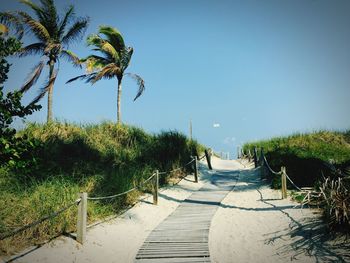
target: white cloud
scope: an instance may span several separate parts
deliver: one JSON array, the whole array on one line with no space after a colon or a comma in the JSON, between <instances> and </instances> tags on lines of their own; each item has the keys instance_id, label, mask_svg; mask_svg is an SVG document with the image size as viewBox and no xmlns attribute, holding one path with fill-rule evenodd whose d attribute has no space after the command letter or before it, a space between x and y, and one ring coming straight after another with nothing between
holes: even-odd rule
<instances>
[{"instance_id":1,"label":"white cloud","mask_svg":"<svg viewBox=\"0 0 350 263\"><path fill-rule=\"evenodd\" d=\"M219 128L220 126L220 124L218 123L214 123L213 126L215 128Z\"/></svg>"}]
</instances>

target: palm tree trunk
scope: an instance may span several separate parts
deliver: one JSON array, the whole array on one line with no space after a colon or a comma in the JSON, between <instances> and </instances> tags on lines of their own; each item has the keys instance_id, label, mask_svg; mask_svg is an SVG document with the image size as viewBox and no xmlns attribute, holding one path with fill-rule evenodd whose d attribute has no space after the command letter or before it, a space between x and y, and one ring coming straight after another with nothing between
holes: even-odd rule
<instances>
[{"instance_id":1,"label":"palm tree trunk","mask_svg":"<svg viewBox=\"0 0 350 263\"><path fill-rule=\"evenodd\" d=\"M47 113L47 123L51 122L52 120L52 100L53 90L54 82L51 82L54 72L54 61L52 60L50 60L49 65L50 69L49 70L49 80L50 84L48 90L48 96Z\"/></svg>"},{"instance_id":2,"label":"palm tree trunk","mask_svg":"<svg viewBox=\"0 0 350 263\"><path fill-rule=\"evenodd\" d=\"M121 122L121 101L122 85L121 87L122 80L118 78L118 82L117 99L117 124L120 124Z\"/></svg>"}]
</instances>

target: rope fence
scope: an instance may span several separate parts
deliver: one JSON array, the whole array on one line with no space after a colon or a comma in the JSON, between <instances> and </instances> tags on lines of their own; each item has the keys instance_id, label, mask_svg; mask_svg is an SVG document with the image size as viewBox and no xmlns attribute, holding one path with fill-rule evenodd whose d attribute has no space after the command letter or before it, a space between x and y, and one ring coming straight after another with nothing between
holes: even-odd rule
<instances>
[{"instance_id":1,"label":"rope fence","mask_svg":"<svg viewBox=\"0 0 350 263\"><path fill-rule=\"evenodd\" d=\"M160 175L168 174L177 171L181 170L185 168L190 164L194 163L194 172L195 182L198 183L198 161L202 160L203 158L207 157L208 165L211 163L206 154L205 154L199 158L191 156L191 161L190 161L184 165L168 171L159 172L158 170L155 172L138 186L136 186L126 191L114 195L95 197L88 197L87 193L80 193L79 198L70 204L62 208L31 223L26 225L7 233L0 235L0 241L11 237L28 229L38 225L61 214L69 209L74 206L78 206L77 229L77 234L76 239L79 243L83 244L86 240L87 218L87 200L96 201L116 198L125 195L142 187L153 179L153 204L156 205L158 204L159 178ZM183 176L182 179L187 176Z\"/></svg>"},{"instance_id":2,"label":"rope fence","mask_svg":"<svg viewBox=\"0 0 350 263\"><path fill-rule=\"evenodd\" d=\"M81 198L77 199L77 200L70 204L65 207L61 208L61 209L50 214L40 219L22 227L15 230L4 235L0 236L0 240L4 240L5 239L13 236L29 228L36 226L45 221L55 217L64 212L70 208L75 205L77 205L81 202Z\"/></svg>"},{"instance_id":3,"label":"rope fence","mask_svg":"<svg viewBox=\"0 0 350 263\"><path fill-rule=\"evenodd\" d=\"M247 159L250 161L254 158L255 168L261 167L263 168L265 167L269 173L273 174L274 175L281 176L281 189L282 199L287 198L287 181L297 190L302 193L306 194L304 198L301 202L303 206L305 203L309 203L313 196L314 197L318 197L321 193L315 191L311 189L303 189L297 186L293 181L288 175L284 166L282 166L280 171L274 171L271 167L263 152L263 148L260 149L260 156L258 156L256 147L254 147L253 155L250 150L250 148L247 153L245 153L242 148L241 150L237 149L238 157L238 158ZM261 173L262 179L264 175L263 176L264 171L262 171Z\"/></svg>"}]
</instances>

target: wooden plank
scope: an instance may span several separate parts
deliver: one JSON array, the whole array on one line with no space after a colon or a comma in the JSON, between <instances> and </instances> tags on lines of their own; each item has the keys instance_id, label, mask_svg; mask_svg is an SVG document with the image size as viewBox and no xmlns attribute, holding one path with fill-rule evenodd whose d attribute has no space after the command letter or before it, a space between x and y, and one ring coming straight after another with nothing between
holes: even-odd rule
<instances>
[{"instance_id":1,"label":"wooden plank","mask_svg":"<svg viewBox=\"0 0 350 263\"><path fill-rule=\"evenodd\" d=\"M210 258L208 242L209 230L211 221L218 207L223 199L234 186L233 181L236 177L231 175L225 171L226 175L218 174L214 174L210 183L205 184L204 186L181 203L175 211L171 214L151 232L139 250L136 257L135 262L140 263L160 263L167 262L171 263L190 262L210 262Z\"/></svg>"}]
</instances>

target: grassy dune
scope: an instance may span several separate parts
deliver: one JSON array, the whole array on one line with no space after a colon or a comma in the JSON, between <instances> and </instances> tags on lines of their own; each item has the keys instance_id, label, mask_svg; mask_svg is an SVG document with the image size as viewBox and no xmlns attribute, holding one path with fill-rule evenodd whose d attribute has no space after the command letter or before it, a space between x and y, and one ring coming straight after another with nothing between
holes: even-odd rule
<instances>
[{"instance_id":1,"label":"grassy dune","mask_svg":"<svg viewBox=\"0 0 350 263\"><path fill-rule=\"evenodd\" d=\"M148 134L141 129L123 125L118 126L113 123L103 123L99 125L76 125L65 123L52 123L44 125L29 124L26 129L20 132L19 136L28 136L34 146L34 150L27 154L25 162L31 164L24 169L3 166L0 170L0 233L5 233L38 219L76 200L78 192L88 192L88 196L104 196L123 192L141 183L151 175L157 169L161 171L167 171L187 163L190 159L190 155L203 151L203 147L195 141L190 141L183 135L175 131L164 132L154 135ZM54 219L46 221L38 226L27 230L11 238L0 241L1 254L8 254L29 244L39 243L61 233L75 231L76 217L76 208L72 207L67 211ZM142 192L134 191L124 196L108 201L89 202L88 211L88 217L89 223L113 214L134 203ZM167 183L170 177L175 177L185 172L185 169L179 173L160 176L161 184ZM151 186L147 185L141 190L146 192L151 190Z\"/></svg>"},{"instance_id":2,"label":"grassy dune","mask_svg":"<svg viewBox=\"0 0 350 263\"><path fill-rule=\"evenodd\" d=\"M350 200L349 196L350 190L350 131L342 132L321 131L308 134L296 134L291 136L275 138L268 140L250 143L244 145L244 150L253 149L253 146L262 147L267 158L272 167L275 171L279 171L281 166L286 166L288 176L300 187L305 186L313 186L317 192L323 192L318 199L320 207L324 210L324 218L328 225L331 232L342 232L348 235L350 232ZM275 176L272 181L272 186L280 188L280 176ZM293 189L293 185L289 185L288 189Z\"/></svg>"},{"instance_id":3,"label":"grassy dune","mask_svg":"<svg viewBox=\"0 0 350 263\"><path fill-rule=\"evenodd\" d=\"M264 149L264 152L271 166L275 171L279 171L281 166L286 166L287 172L296 184L300 186L312 186L322 178L322 174L326 176L331 175L326 162L334 164L338 168L343 170L350 166L350 131L342 132L319 131L319 132L304 134L296 134L285 137L279 137L245 144L242 148L246 151L256 146Z\"/></svg>"}]
</instances>

